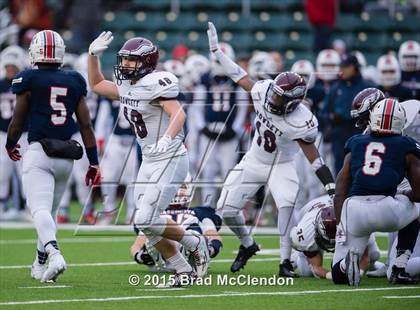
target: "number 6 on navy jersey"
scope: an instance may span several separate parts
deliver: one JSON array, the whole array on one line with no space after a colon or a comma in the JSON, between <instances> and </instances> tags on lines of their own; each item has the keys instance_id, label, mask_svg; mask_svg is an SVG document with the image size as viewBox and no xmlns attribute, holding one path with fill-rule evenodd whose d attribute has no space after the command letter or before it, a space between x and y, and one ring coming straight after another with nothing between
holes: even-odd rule
<instances>
[{"instance_id":1,"label":"number 6 on navy jersey","mask_svg":"<svg viewBox=\"0 0 420 310\"><path fill-rule=\"evenodd\" d=\"M372 142L367 145L365 153L365 158L363 166L363 174L372 176L376 175L380 172L383 160L382 159L378 154L384 154L386 150L386 148L384 144L380 142Z\"/></svg>"},{"instance_id":2,"label":"number 6 on navy jersey","mask_svg":"<svg viewBox=\"0 0 420 310\"><path fill-rule=\"evenodd\" d=\"M65 87L54 87L54 86L49 89L51 89L50 98L50 104L52 108L56 113L51 114L51 120L54 125L58 126L63 125L66 121L67 115L67 111L65 106L64 103L57 101L57 97L62 96L67 96L67 90L69 90Z\"/></svg>"}]
</instances>

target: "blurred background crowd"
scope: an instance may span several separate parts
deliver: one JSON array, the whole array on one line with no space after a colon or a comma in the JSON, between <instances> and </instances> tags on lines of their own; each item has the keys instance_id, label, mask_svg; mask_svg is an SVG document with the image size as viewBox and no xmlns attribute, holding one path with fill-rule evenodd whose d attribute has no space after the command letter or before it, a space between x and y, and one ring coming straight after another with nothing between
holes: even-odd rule
<instances>
[{"instance_id":1,"label":"blurred background crowd","mask_svg":"<svg viewBox=\"0 0 420 310\"><path fill-rule=\"evenodd\" d=\"M420 98L420 0L197 0L88 0L0 0L0 78L9 82L17 72L28 66L27 49L34 34L39 30L52 29L60 33L66 44L65 66L79 71L86 77L86 52L90 43L103 30L111 30L115 38L110 47L101 58L102 70L111 80L118 50L126 40L136 36L147 37L160 47L160 69L172 72L179 78L182 94L180 98L188 114L186 143L191 157L191 176L203 184L195 197L196 204L214 205L218 196L217 192L228 172L248 149L254 130L252 121L254 117L250 99L234 86L228 83L222 69L208 54L207 21L212 21L218 29L225 53L245 68L254 79L271 78L281 71L295 71L306 79L308 87L306 102L318 119L320 134L317 143L332 170L337 173L342 165L345 141L359 131L350 115L351 103L357 93L367 87L377 86L389 97L395 97L402 101ZM90 104L100 151L103 156L101 163L105 183L113 184L93 194L77 184L82 177L75 170L73 182L63 200L59 222L79 219L80 207L72 217L69 210L72 198L85 208L80 218L89 223L94 223L98 210L102 210L101 223L112 223L120 205L126 205L122 222L130 222L134 204L129 198L130 183L135 177L133 173L141 160L140 150L136 150L134 138L118 113L118 104L91 95ZM9 161L2 148L0 167L0 220L27 219L19 183L19 166ZM296 158L302 162L300 203L304 203L322 193L322 189L302 158ZM263 186L248 209L248 223L275 224L275 217L255 217L260 207L273 204ZM13 97L5 86L0 91L2 146L8 120L12 116ZM207 147L213 139L221 147L210 152ZM197 90L207 91L212 96L199 98ZM230 126L231 131L218 127L219 123ZM212 109L199 108L203 101ZM267 207L268 212L276 212L274 208ZM117 165L118 161L131 164ZM23 48L22 53L15 46Z\"/></svg>"}]
</instances>

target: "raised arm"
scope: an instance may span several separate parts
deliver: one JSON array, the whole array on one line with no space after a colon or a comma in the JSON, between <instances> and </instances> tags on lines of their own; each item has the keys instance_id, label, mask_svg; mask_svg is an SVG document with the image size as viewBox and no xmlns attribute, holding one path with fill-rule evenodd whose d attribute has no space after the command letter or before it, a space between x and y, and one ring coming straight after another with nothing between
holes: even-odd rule
<instances>
[{"instance_id":1,"label":"raised arm","mask_svg":"<svg viewBox=\"0 0 420 310\"><path fill-rule=\"evenodd\" d=\"M249 93L256 82L250 79L246 71L243 69L226 55L219 49L218 38L216 28L212 22L208 22L208 28L207 33L209 41L209 46L210 52L214 54L216 58L225 69L226 74L236 83Z\"/></svg>"},{"instance_id":2,"label":"raised arm","mask_svg":"<svg viewBox=\"0 0 420 310\"><path fill-rule=\"evenodd\" d=\"M88 67L88 75L89 85L92 90L99 95L107 97L113 100L119 99L118 89L114 82L106 80L105 79L101 71L99 62L98 58L113 40L112 32L107 32L102 32L100 36L92 42L89 48Z\"/></svg>"}]
</instances>

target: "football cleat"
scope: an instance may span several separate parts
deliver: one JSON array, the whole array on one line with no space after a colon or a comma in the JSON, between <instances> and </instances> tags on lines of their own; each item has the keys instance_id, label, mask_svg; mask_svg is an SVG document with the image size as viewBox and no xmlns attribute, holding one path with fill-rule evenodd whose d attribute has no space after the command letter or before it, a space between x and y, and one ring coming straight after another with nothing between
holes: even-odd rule
<instances>
[{"instance_id":1,"label":"football cleat","mask_svg":"<svg viewBox=\"0 0 420 310\"><path fill-rule=\"evenodd\" d=\"M259 251L260 251L260 248L258 244L254 241L254 242L251 246L246 248L242 245L240 245L239 250L237 256L231 266L231 272L235 273L241 269L243 269L249 259Z\"/></svg>"},{"instance_id":2,"label":"football cleat","mask_svg":"<svg viewBox=\"0 0 420 310\"><path fill-rule=\"evenodd\" d=\"M36 280L41 280L41 279L47 268L45 264L39 264L38 260L36 259L32 265L31 270L31 277Z\"/></svg>"},{"instance_id":3,"label":"football cleat","mask_svg":"<svg viewBox=\"0 0 420 310\"><path fill-rule=\"evenodd\" d=\"M190 232L193 233L199 238L199 242L196 249L194 251L190 252L188 259L193 269L198 277L202 277L206 275L210 261L209 251L208 250L206 237L203 236L198 234L193 231Z\"/></svg>"},{"instance_id":4,"label":"football cleat","mask_svg":"<svg viewBox=\"0 0 420 310\"><path fill-rule=\"evenodd\" d=\"M41 282L55 282L58 276L63 273L66 269L66 263L63 257L60 252L56 252L58 253L52 254L49 258L49 262L48 266L43 275L42 274Z\"/></svg>"},{"instance_id":5,"label":"football cleat","mask_svg":"<svg viewBox=\"0 0 420 310\"><path fill-rule=\"evenodd\" d=\"M279 276L282 277L290 277L297 278L298 276L298 274L294 272L294 269L292 263L289 259L285 259L279 266Z\"/></svg>"},{"instance_id":6,"label":"football cleat","mask_svg":"<svg viewBox=\"0 0 420 310\"><path fill-rule=\"evenodd\" d=\"M348 280L348 284L351 286L359 286L360 282L360 276L359 257L359 253L353 248L351 248L348 252L345 259L346 269L346 273Z\"/></svg>"},{"instance_id":7,"label":"football cleat","mask_svg":"<svg viewBox=\"0 0 420 310\"><path fill-rule=\"evenodd\" d=\"M412 277L406 272L404 268L399 268L393 264L392 271L389 281L390 284L417 284L418 282L417 280Z\"/></svg>"}]
</instances>

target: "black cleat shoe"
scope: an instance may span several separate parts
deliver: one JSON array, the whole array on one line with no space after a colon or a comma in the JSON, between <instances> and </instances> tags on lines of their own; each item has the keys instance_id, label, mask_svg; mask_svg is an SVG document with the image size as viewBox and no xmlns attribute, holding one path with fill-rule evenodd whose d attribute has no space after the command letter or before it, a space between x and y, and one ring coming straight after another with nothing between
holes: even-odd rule
<instances>
[{"instance_id":1,"label":"black cleat shoe","mask_svg":"<svg viewBox=\"0 0 420 310\"><path fill-rule=\"evenodd\" d=\"M240 245L239 250L237 256L231 266L231 272L235 273L241 269L243 269L249 259L259 251L260 251L260 248L258 244L254 242L250 247L246 248L242 245Z\"/></svg>"},{"instance_id":2,"label":"black cleat shoe","mask_svg":"<svg viewBox=\"0 0 420 310\"><path fill-rule=\"evenodd\" d=\"M294 272L294 269L290 260L289 259L285 259L279 266L279 276L282 277L290 277L295 278L299 277L297 273Z\"/></svg>"},{"instance_id":3,"label":"black cleat shoe","mask_svg":"<svg viewBox=\"0 0 420 310\"><path fill-rule=\"evenodd\" d=\"M418 282L416 279L412 277L406 272L404 268L399 268L393 264L392 271L389 281L390 284L404 284L408 285L413 284L417 284Z\"/></svg>"}]
</instances>

